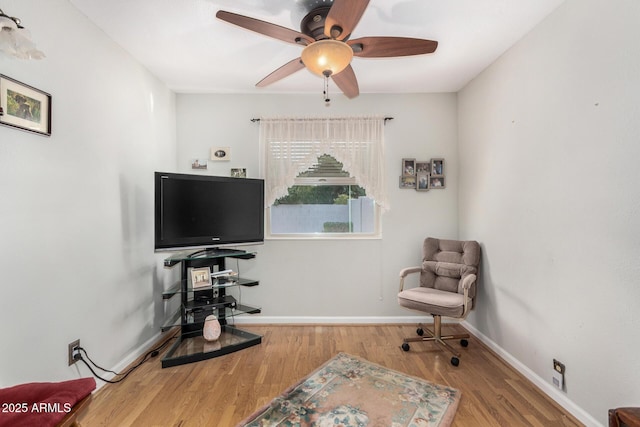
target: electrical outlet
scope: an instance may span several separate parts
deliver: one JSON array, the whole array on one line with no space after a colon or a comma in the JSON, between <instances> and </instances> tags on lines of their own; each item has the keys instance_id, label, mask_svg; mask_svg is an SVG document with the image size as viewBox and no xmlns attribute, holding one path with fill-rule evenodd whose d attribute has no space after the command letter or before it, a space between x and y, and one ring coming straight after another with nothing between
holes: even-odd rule
<instances>
[{"instance_id":1,"label":"electrical outlet","mask_svg":"<svg viewBox=\"0 0 640 427\"><path fill-rule=\"evenodd\" d=\"M70 366L76 363L76 361L74 358L74 353L79 351L80 344L80 340L79 339L69 343L68 348L68 365Z\"/></svg>"},{"instance_id":2,"label":"electrical outlet","mask_svg":"<svg viewBox=\"0 0 640 427\"><path fill-rule=\"evenodd\" d=\"M553 364L554 368L552 374L552 381L554 386L563 391L564 383L565 365L559 361L553 358Z\"/></svg>"}]
</instances>

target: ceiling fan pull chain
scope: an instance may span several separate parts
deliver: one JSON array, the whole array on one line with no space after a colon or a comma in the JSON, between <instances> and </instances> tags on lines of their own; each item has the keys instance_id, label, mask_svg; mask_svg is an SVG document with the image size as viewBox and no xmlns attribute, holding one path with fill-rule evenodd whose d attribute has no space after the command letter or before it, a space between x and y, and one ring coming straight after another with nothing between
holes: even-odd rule
<instances>
[{"instance_id":1,"label":"ceiling fan pull chain","mask_svg":"<svg viewBox=\"0 0 640 427\"><path fill-rule=\"evenodd\" d=\"M327 106L329 106L330 102L329 93L329 77L330 76L326 75L324 77L324 89L323 93L324 97L324 100Z\"/></svg>"}]
</instances>

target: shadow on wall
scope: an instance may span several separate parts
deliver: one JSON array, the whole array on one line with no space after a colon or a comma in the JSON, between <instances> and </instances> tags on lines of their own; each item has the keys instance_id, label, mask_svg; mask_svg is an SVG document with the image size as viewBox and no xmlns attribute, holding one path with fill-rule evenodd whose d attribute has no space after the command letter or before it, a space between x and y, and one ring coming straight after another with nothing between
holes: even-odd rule
<instances>
[{"instance_id":1,"label":"shadow on wall","mask_svg":"<svg viewBox=\"0 0 640 427\"><path fill-rule=\"evenodd\" d=\"M517 293L517 288L506 283L496 283L491 273L491 256L485 245L481 243L482 253L482 258L480 267L476 300L477 305L472 313L474 317L470 323L497 345L507 351L530 347L529 340L537 334L539 329L545 324L546 320L538 315L531 311L525 295ZM511 328L509 322L505 322L501 317L503 309L508 307L508 311L519 313L518 318L523 320ZM518 359L522 361L524 354L511 354ZM504 345L508 343L508 350Z\"/></svg>"},{"instance_id":2,"label":"shadow on wall","mask_svg":"<svg viewBox=\"0 0 640 427\"><path fill-rule=\"evenodd\" d=\"M484 243L480 242L481 250L481 261L479 271L476 301L476 306L470 315L471 323L481 332L496 342L501 342L503 337L500 327L501 323L498 320L499 311L497 306L495 294L496 292L496 286L491 276L490 255Z\"/></svg>"}]
</instances>

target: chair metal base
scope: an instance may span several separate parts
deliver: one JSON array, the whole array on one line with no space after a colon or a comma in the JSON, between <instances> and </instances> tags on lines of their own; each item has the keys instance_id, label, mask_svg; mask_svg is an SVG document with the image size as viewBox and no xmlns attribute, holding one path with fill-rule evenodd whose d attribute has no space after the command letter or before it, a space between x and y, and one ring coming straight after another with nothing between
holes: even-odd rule
<instances>
[{"instance_id":1,"label":"chair metal base","mask_svg":"<svg viewBox=\"0 0 640 427\"><path fill-rule=\"evenodd\" d=\"M463 334L447 335L443 336L441 332L442 320L440 315L433 315L434 323L433 332L426 328L422 328L422 324L418 330L418 334L421 335L419 331L422 331L429 335L409 338L404 338L404 343L415 342L433 341L439 344L453 354L456 358L460 358L460 353L446 342L444 341L455 339L465 340L469 338L469 334Z\"/></svg>"}]
</instances>

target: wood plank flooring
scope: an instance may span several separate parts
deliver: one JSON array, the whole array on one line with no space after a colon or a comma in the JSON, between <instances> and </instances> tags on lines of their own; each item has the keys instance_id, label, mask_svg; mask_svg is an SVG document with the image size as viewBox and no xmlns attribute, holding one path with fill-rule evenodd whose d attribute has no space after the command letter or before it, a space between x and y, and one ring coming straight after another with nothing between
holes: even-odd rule
<instances>
[{"instance_id":1,"label":"wood plank flooring","mask_svg":"<svg viewBox=\"0 0 640 427\"><path fill-rule=\"evenodd\" d=\"M453 346L461 349L460 367L453 367L449 362L451 355L432 343L412 343L409 353L400 349L403 337L415 336L416 326L409 325L242 325L242 329L264 336L262 344L214 359L165 369L161 368L160 356L145 363L120 384L107 384L96 393L80 421L83 426L160 426L233 426L338 353L345 352L393 369L434 382L451 386L462 391L462 398L453 426L581 426L579 422L472 336L466 349L454 341ZM465 333L464 329L458 324L445 324L443 333Z\"/></svg>"}]
</instances>

